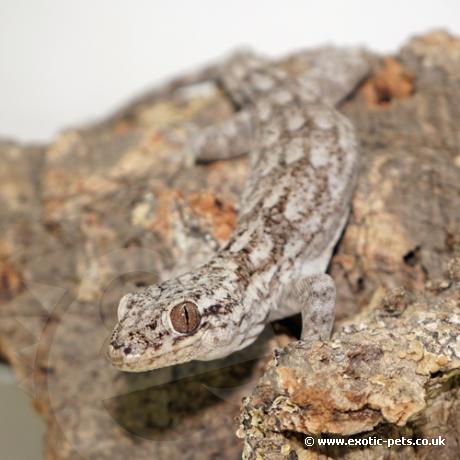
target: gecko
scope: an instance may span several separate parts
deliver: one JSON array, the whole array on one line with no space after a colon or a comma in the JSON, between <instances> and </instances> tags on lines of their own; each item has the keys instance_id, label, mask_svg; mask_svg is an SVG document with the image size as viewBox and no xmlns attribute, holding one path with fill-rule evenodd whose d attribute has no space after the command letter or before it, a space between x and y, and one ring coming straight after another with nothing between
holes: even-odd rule
<instances>
[{"instance_id":1,"label":"gecko","mask_svg":"<svg viewBox=\"0 0 460 460\"><path fill-rule=\"evenodd\" d=\"M359 162L359 147L352 123L335 108L368 73L368 65L361 52L356 50L330 50L319 55L305 74L293 76L271 61L251 52L238 52L222 63L215 78L217 84L232 101L236 109L234 116L220 124L205 128L189 141L198 162L229 158L249 152L250 160L249 173L239 202L237 224L231 236L208 262L188 272L122 297L118 307L118 321L112 333L108 354L112 364L124 371L141 372L197 360L220 359L253 343L268 323L300 312L302 316L301 340L327 340L331 334L334 318L336 291L333 279L325 272L349 215Z\"/></svg>"}]
</instances>

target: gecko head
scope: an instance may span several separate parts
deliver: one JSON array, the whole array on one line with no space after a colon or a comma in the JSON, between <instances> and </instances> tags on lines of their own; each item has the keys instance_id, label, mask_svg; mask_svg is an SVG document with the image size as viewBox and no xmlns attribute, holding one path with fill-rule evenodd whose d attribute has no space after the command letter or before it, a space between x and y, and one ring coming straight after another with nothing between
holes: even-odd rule
<instances>
[{"instance_id":1,"label":"gecko head","mask_svg":"<svg viewBox=\"0 0 460 460\"><path fill-rule=\"evenodd\" d=\"M206 360L219 358L231 353L236 344L232 332L238 329L232 326L239 322L238 313L242 309L234 308L238 301L228 277L215 275L211 277L204 272L196 271L148 288L144 291L126 295L121 300L118 307L118 322L113 332L108 353L113 364L120 369L133 372L140 372L187 362L195 359Z\"/></svg>"}]
</instances>

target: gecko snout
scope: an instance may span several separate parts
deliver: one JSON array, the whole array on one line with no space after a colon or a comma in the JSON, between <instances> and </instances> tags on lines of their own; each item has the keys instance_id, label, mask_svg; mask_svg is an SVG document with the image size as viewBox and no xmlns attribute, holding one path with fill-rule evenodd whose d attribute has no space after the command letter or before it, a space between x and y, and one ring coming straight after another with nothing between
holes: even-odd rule
<instances>
[{"instance_id":1,"label":"gecko snout","mask_svg":"<svg viewBox=\"0 0 460 460\"><path fill-rule=\"evenodd\" d=\"M143 351L140 349L138 344L125 343L117 338L115 334L112 337L112 339L107 351L107 356L110 361L118 368L124 370L133 370L142 355Z\"/></svg>"}]
</instances>

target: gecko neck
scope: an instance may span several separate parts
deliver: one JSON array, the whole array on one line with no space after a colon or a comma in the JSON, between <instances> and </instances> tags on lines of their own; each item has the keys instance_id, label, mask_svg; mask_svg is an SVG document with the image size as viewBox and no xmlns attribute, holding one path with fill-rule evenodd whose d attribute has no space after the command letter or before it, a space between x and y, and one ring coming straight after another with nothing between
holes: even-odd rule
<instances>
[{"instance_id":1,"label":"gecko neck","mask_svg":"<svg viewBox=\"0 0 460 460\"><path fill-rule=\"evenodd\" d=\"M232 338L229 343L229 347L224 354L229 354L245 348L256 340L266 326L272 307L270 300L270 291L267 284L262 281L267 272L256 267L250 262L250 255L244 250L233 252L225 246L210 262L217 270L223 270L226 275L226 284L233 284L231 309L233 320L227 321L226 329L229 333L234 324L237 325L232 332Z\"/></svg>"},{"instance_id":2,"label":"gecko neck","mask_svg":"<svg viewBox=\"0 0 460 460\"><path fill-rule=\"evenodd\" d=\"M228 242L215 257L215 261L221 266L230 271L229 276L233 277L241 298L241 308L244 310L252 310L256 308L262 315L269 314L270 306L267 301L270 296L271 285L278 266L275 260L271 260L270 263L257 264L255 259L257 258L258 250L257 245L253 247L245 246L239 249L235 238L231 238Z\"/></svg>"}]
</instances>

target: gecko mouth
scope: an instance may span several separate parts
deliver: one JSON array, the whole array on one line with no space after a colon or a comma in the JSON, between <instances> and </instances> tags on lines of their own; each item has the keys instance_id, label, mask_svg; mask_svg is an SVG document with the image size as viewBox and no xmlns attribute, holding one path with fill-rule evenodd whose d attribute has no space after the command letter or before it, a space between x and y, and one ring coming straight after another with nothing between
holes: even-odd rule
<instances>
[{"instance_id":1,"label":"gecko mouth","mask_svg":"<svg viewBox=\"0 0 460 460\"><path fill-rule=\"evenodd\" d=\"M112 340L112 343L109 345L107 354L108 358L114 366L121 370L131 372L143 372L152 370L163 367L167 367L186 362L191 360L191 352L196 344L195 341L184 343L181 347L177 347L172 351L160 353L155 353L153 349L146 346L141 349L135 349L129 345L122 346L118 345L116 340Z\"/></svg>"}]
</instances>

